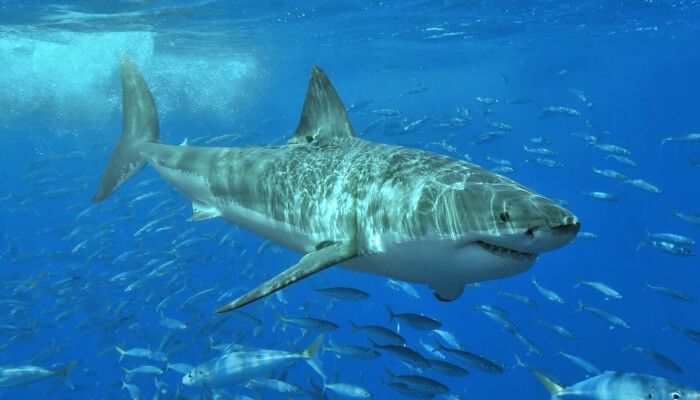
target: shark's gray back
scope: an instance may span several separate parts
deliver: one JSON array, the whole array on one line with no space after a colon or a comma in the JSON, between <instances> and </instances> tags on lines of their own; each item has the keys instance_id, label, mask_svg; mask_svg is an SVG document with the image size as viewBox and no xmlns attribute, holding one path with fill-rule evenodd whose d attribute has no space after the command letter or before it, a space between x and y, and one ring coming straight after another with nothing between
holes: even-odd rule
<instances>
[{"instance_id":1,"label":"shark's gray back","mask_svg":"<svg viewBox=\"0 0 700 400\"><path fill-rule=\"evenodd\" d=\"M144 150L145 156L154 167L180 171L186 175L200 175L207 181L218 209L234 204L287 226L291 232L304 231L319 244L325 241L356 240L362 252L382 251L382 245L372 238L390 231L408 240L428 234L455 240L465 233L501 229L492 208L496 203L507 209L510 202L542 197L505 177L491 173L478 166L433 153L404 147L379 144L354 138L348 138L329 145L291 144L275 147L210 148L173 146L150 144ZM196 204L198 199L176 178L172 182ZM248 229L257 230L243 221L230 221ZM295 249L305 253L308 249Z\"/></svg>"}]
</instances>

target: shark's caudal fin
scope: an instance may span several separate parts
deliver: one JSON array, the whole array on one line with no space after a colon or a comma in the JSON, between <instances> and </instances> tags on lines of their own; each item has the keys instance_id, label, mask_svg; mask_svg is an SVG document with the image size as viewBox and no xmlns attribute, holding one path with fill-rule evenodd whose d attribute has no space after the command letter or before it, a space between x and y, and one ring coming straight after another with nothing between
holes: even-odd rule
<instances>
[{"instance_id":1,"label":"shark's caudal fin","mask_svg":"<svg viewBox=\"0 0 700 400\"><path fill-rule=\"evenodd\" d=\"M140 170L146 164L138 149L138 145L149 142L158 142L158 124L156 108L152 95L138 67L130 56L123 53L120 58L120 68L122 80L123 96L123 130L112 154L97 191L93 198L93 202L98 202L106 198Z\"/></svg>"},{"instance_id":2,"label":"shark's caudal fin","mask_svg":"<svg viewBox=\"0 0 700 400\"><path fill-rule=\"evenodd\" d=\"M288 140L288 144L299 144L308 143L322 146L336 144L348 138L354 138L355 134L344 106L341 100L324 71L315 64L312 68L311 75L299 124L292 139Z\"/></svg>"}]
</instances>

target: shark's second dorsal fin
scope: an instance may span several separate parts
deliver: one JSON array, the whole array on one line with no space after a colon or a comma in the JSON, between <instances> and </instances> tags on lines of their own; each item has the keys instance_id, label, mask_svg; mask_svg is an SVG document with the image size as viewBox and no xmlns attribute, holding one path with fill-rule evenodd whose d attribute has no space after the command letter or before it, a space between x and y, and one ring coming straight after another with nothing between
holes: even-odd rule
<instances>
[{"instance_id":1,"label":"shark's second dorsal fin","mask_svg":"<svg viewBox=\"0 0 700 400\"><path fill-rule=\"evenodd\" d=\"M288 141L289 144L302 144L306 143L318 145L332 145L350 138L355 138L355 134L344 106L327 76L320 67L313 65L311 75L299 124L293 138Z\"/></svg>"}]
</instances>

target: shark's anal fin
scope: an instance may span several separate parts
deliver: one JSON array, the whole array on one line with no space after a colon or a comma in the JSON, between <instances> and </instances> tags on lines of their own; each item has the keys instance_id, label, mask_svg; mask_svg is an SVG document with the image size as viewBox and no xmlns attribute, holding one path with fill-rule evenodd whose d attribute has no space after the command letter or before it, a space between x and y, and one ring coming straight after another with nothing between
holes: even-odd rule
<instances>
[{"instance_id":1,"label":"shark's anal fin","mask_svg":"<svg viewBox=\"0 0 700 400\"><path fill-rule=\"evenodd\" d=\"M334 265L344 262L357 256L357 250L354 243L340 242L335 242L305 255L298 263L235 300L217 309L215 313L222 313L234 310L259 299L311 275Z\"/></svg>"}]
</instances>

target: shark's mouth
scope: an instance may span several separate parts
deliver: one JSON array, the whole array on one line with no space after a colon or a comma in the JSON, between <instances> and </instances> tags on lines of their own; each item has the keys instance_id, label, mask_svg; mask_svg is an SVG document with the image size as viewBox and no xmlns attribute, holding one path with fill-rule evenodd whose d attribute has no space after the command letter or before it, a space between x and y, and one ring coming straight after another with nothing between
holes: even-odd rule
<instances>
[{"instance_id":1,"label":"shark's mouth","mask_svg":"<svg viewBox=\"0 0 700 400\"><path fill-rule=\"evenodd\" d=\"M479 240L475 242L475 243L485 250L491 253L500 257L504 257L518 259L532 259L537 258L538 254L522 252L509 248L496 245Z\"/></svg>"}]
</instances>

